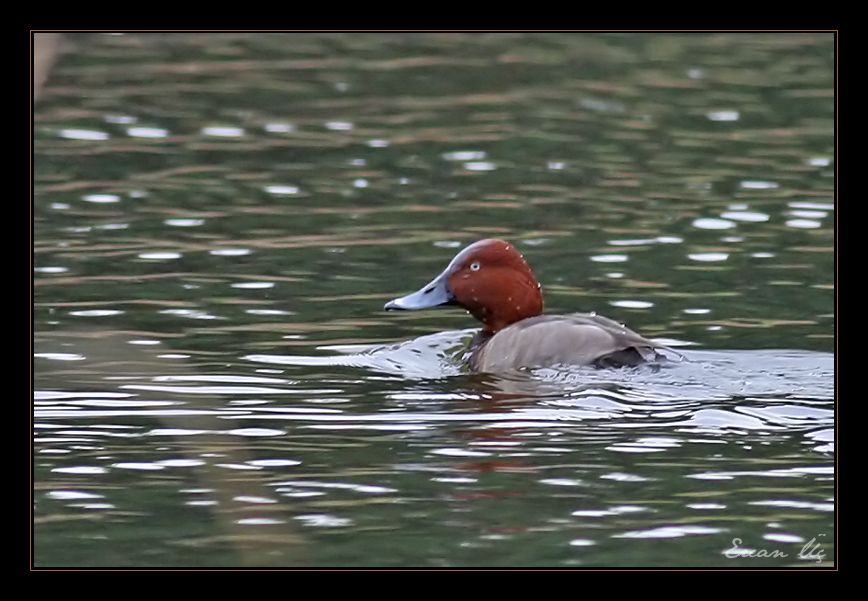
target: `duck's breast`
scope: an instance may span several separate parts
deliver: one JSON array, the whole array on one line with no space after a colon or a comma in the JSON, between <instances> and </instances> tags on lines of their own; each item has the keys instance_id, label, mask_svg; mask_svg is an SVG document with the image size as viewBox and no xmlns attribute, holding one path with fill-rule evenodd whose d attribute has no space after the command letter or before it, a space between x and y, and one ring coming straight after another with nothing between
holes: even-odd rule
<instances>
[{"instance_id":1,"label":"duck's breast","mask_svg":"<svg viewBox=\"0 0 868 601\"><path fill-rule=\"evenodd\" d=\"M573 314L560 316L540 316L522 320L503 329L492 337L473 354L470 365L477 371L501 371L523 367L538 367L562 364L569 365L587 365L596 364L609 357L628 351L637 362L656 358L653 348L660 346L612 320L590 314Z\"/></svg>"}]
</instances>

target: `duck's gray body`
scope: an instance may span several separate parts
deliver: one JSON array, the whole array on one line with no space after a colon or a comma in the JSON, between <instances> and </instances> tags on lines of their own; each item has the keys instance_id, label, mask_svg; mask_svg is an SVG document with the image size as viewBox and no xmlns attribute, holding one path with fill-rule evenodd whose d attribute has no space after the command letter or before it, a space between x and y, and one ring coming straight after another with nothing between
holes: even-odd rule
<instances>
[{"instance_id":1,"label":"duck's gray body","mask_svg":"<svg viewBox=\"0 0 868 601\"><path fill-rule=\"evenodd\" d=\"M663 358L656 350L667 348L646 338L612 320L595 314L574 313L554 316L541 315L524 319L508 326L493 335L480 332L471 344L469 362L472 370L482 372L495 372L526 367L544 367L558 365L592 365L603 367L634 365Z\"/></svg>"}]
</instances>

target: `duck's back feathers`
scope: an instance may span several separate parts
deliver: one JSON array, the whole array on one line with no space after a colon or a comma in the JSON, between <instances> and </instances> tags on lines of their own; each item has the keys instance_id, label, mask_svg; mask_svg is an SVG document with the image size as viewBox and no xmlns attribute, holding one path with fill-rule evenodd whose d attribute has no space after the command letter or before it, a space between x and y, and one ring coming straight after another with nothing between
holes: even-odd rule
<instances>
[{"instance_id":1,"label":"duck's back feathers","mask_svg":"<svg viewBox=\"0 0 868 601\"><path fill-rule=\"evenodd\" d=\"M500 371L522 367L540 367L560 364L583 365L596 365L602 367L634 365L661 358L655 349L666 348L645 338L615 321L593 314L575 314L551 316L542 315L521 320L501 330L492 336L479 337L471 347L470 365L476 371Z\"/></svg>"}]
</instances>

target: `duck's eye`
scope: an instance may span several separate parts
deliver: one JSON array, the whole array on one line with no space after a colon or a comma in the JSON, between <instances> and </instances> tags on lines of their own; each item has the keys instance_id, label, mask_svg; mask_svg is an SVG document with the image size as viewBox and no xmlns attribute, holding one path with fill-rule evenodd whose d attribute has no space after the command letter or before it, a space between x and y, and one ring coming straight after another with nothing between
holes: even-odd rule
<instances>
[{"instance_id":1,"label":"duck's eye","mask_svg":"<svg viewBox=\"0 0 868 601\"><path fill-rule=\"evenodd\" d=\"M475 262L474 262L470 265L470 269L473 271L477 271L479 270L481 266L479 262L477 261Z\"/></svg>"}]
</instances>

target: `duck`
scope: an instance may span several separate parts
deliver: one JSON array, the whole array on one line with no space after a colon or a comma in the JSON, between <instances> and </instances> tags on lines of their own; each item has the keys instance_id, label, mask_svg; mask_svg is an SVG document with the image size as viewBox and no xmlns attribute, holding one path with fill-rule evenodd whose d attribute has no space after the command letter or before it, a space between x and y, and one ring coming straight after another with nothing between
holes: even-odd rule
<instances>
[{"instance_id":1,"label":"duck","mask_svg":"<svg viewBox=\"0 0 868 601\"><path fill-rule=\"evenodd\" d=\"M601 368L632 366L665 360L665 352L671 349L646 338L611 319L592 313L573 313L561 315L544 315L542 288L524 257L512 244L502 239L490 238L474 242L458 252L441 273L416 292L389 301L384 307L385 311L416 310L455 305L466 310L481 323L482 327L474 336L464 356L471 370L477 372L502 372L516 369L568 365L591 366Z\"/></svg>"}]
</instances>

